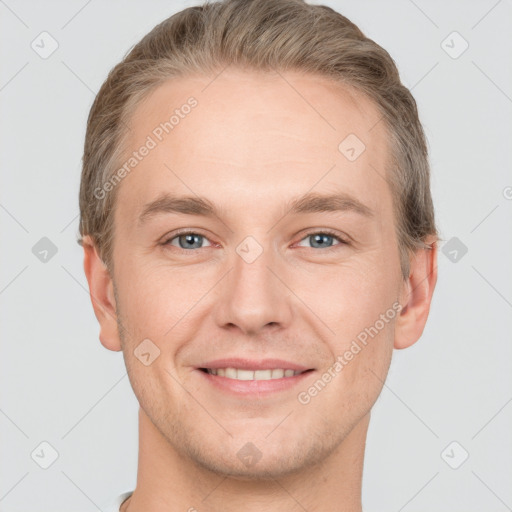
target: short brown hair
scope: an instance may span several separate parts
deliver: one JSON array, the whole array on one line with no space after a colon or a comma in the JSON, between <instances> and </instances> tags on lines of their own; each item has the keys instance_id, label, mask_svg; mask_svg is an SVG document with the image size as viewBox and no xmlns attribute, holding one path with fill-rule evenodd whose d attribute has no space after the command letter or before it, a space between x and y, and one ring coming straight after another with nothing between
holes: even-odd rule
<instances>
[{"instance_id":1,"label":"short brown hair","mask_svg":"<svg viewBox=\"0 0 512 512\"><path fill-rule=\"evenodd\" d=\"M393 199L403 279L409 276L409 253L419 248L426 248L425 240L432 234L438 240L430 188L430 169L425 135L418 117L416 102L408 89L401 83L397 67L388 52L363 34L359 28L348 19L327 6L306 4L303 0L224 0L184 9L157 25L111 70L96 97L88 116L79 199L80 209L80 245L83 236L90 235L107 267L113 269L112 253L116 188L99 200L94 190L101 190L113 175L122 159L129 117L138 103L160 84L169 79L194 74L217 74L228 65L257 71L290 70L324 76L360 91L372 100L378 108L389 135L390 169L385 170Z\"/></svg>"}]
</instances>

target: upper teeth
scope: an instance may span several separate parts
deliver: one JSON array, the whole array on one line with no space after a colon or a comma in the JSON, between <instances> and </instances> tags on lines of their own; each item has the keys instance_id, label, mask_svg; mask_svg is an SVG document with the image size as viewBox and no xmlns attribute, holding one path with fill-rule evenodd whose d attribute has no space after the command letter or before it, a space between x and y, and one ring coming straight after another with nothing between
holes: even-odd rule
<instances>
[{"instance_id":1,"label":"upper teeth","mask_svg":"<svg viewBox=\"0 0 512 512\"><path fill-rule=\"evenodd\" d=\"M207 369L207 372L211 374L237 380L266 380L277 379L285 377L290 377L302 373L301 371L295 371L291 369L271 369L251 371L251 370L231 368L220 368L218 369Z\"/></svg>"}]
</instances>

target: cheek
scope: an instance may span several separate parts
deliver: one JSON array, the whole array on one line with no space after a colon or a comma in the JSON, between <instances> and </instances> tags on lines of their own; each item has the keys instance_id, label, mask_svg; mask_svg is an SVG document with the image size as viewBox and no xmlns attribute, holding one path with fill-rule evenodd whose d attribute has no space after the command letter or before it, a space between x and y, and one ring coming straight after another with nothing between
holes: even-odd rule
<instances>
[{"instance_id":1,"label":"cheek","mask_svg":"<svg viewBox=\"0 0 512 512\"><path fill-rule=\"evenodd\" d=\"M324 285L309 294L309 305L329 328L326 338L326 343L331 361L338 361L336 368L330 367L331 372L342 377L336 379L346 394L348 402L366 404L373 403L381 389L388 369L392 354L394 337L394 326L397 316L396 276L389 272L375 261L368 265L338 268L330 271L329 278L324 280Z\"/></svg>"},{"instance_id":2,"label":"cheek","mask_svg":"<svg viewBox=\"0 0 512 512\"><path fill-rule=\"evenodd\" d=\"M176 301L175 297L177 284L171 281L162 279L158 273L150 269L147 265L125 258L116 268L118 293L121 299L120 307L123 319L130 334L136 338L142 338L159 339L166 330L167 316L171 309L171 304Z\"/></svg>"},{"instance_id":3,"label":"cheek","mask_svg":"<svg viewBox=\"0 0 512 512\"><path fill-rule=\"evenodd\" d=\"M337 340L338 349L343 348L347 342L356 337L361 331L375 324L379 320L380 316L390 310L397 297L397 284L396 277L376 262L365 265L344 265L337 268L333 267L327 268L317 275L314 280L302 280L302 285L296 282L299 297L303 298L305 304L313 310L319 318L329 329L330 335ZM388 316L394 318L393 311Z\"/></svg>"},{"instance_id":4,"label":"cheek","mask_svg":"<svg viewBox=\"0 0 512 512\"><path fill-rule=\"evenodd\" d=\"M193 267L173 267L165 263L152 261L148 258L125 259L119 267L119 277L118 292L122 298L122 310L123 316L131 332L139 339L149 338L163 348L170 339L186 328L187 321L201 310L198 306L202 299L218 278L212 266L201 270L199 266Z\"/></svg>"}]
</instances>

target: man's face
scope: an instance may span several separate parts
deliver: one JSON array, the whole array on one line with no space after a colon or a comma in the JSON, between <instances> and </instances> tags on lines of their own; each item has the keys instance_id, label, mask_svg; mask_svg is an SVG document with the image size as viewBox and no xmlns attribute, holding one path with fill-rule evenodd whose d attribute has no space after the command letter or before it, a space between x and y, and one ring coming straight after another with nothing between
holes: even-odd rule
<instances>
[{"instance_id":1,"label":"man's face","mask_svg":"<svg viewBox=\"0 0 512 512\"><path fill-rule=\"evenodd\" d=\"M152 138L156 144L119 185L115 215L114 278L117 313L123 328L122 345L130 381L143 411L178 453L217 473L248 477L279 477L307 467L333 454L353 428L366 421L387 373L393 348L397 300L403 292L391 194L385 179L387 157L386 134L376 107L366 98L317 77L286 73L281 76L226 70L215 79L200 77L173 80L159 87L137 108L130 122L130 153ZM140 218L147 205L166 194L175 198L203 198L215 207L215 216L156 209ZM273 373L235 373L238 379L206 373L203 368L232 366L254 370L258 362L273 369L296 367L310 370L298 375L267 380ZM317 200L315 208L292 208L293 201L306 194L337 195L339 209L325 211ZM193 96L198 101L167 134L153 131ZM145 339L146 362L161 352L148 366L133 353ZM340 142L353 133L367 146L361 154L353 136L339 149Z\"/></svg>"}]
</instances>

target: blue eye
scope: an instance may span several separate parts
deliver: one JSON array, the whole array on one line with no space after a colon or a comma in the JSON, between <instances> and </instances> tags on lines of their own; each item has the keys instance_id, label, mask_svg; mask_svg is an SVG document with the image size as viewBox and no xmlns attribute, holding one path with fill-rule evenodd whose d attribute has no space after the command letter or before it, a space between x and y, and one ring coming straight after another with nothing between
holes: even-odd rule
<instances>
[{"instance_id":1,"label":"blue eye","mask_svg":"<svg viewBox=\"0 0 512 512\"><path fill-rule=\"evenodd\" d=\"M172 241L177 240L179 248L186 250L202 248L202 242L207 241L209 246L211 245L207 238L202 235L196 233L190 232L186 232L173 237L164 243L164 245L170 245L177 246Z\"/></svg>"},{"instance_id":2,"label":"blue eye","mask_svg":"<svg viewBox=\"0 0 512 512\"><path fill-rule=\"evenodd\" d=\"M185 250L189 250L200 249L212 245L208 239L204 236L195 232L190 231L188 232L183 232L173 236L163 243L164 246L169 245ZM348 242L337 235L328 231L321 231L319 232L312 232L308 234L300 241L298 245L304 247L303 242L309 239L310 245L309 247L316 249L333 249L340 245L348 245ZM338 244L333 242L338 240ZM207 245L203 245L205 241Z\"/></svg>"},{"instance_id":3,"label":"blue eye","mask_svg":"<svg viewBox=\"0 0 512 512\"><path fill-rule=\"evenodd\" d=\"M348 243L341 238L329 232L312 232L307 235L300 241L302 242L309 239L311 242L313 248L327 248L327 249L335 247L337 245L343 245ZM337 240L341 243L333 245L333 240Z\"/></svg>"}]
</instances>

